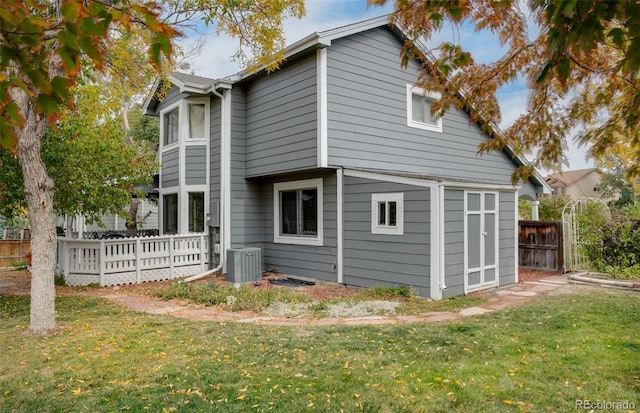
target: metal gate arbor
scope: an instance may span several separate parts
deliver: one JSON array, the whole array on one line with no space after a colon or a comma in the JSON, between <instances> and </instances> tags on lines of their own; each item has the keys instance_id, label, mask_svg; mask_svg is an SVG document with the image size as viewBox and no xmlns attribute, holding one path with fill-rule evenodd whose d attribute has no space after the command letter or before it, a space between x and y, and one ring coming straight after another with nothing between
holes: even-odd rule
<instances>
[{"instance_id":1,"label":"metal gate arbor","mask_svg":"<svg viewBox=\"0 0 640 413\"><path fill-rule=\"evenodd\" d=\"M584 245L585 228L584 221L580 218L586 216L592 210L596 210L604 216L610 219L610 212L608 207L601 199L584 197L571 200L564 206L562 215L563 229L564 257L564 271L587 270L589 265L588 259L585 254Z\"/></svg>"}]
</instances>

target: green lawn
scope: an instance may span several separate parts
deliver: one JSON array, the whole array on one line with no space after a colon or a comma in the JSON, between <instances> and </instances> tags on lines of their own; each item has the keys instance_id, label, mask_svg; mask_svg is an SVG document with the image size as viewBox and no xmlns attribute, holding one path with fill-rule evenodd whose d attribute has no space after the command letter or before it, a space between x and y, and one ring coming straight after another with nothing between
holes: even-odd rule
<instances>
[{"instance_id":1,"label":"green lawn","mask_svg":"<svg viewBox=\"0 0 640 413\"><path fill-rule=\"evenodd\" d=\"M57 299L58 321L63 328L57 335L42 337L25 335L29 311L27 298L0 297L0 412L29 412L214 411L273 411L460 412L576 411L576 400L627 401L640 405L640 294L619 291L584 289L570 295L541 296L520 307L449 323L350 327L273 327L248 324L197 322L131 312L101 300L70 297Z\"/></svg>"}]
</instances>

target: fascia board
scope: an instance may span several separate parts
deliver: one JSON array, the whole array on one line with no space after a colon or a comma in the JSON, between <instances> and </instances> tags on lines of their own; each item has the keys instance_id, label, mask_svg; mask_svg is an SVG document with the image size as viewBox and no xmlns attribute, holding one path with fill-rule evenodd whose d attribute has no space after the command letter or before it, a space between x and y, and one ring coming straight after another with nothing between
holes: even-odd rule
<instances>
[{"instance_id":1,"label":"fascia board","mask_svg":"<svg viewBox=\"0 0 640 413\"><path fill-rule=\"evenodd\" d=\"M154 82L152 88L151 88L149 93L148 93L142 108L142 112L143 114L147 114L151 115L148 113L148 109L151 102L153 100L160 82L160 78L158 76Z\"/></svg>"}]
</instances>

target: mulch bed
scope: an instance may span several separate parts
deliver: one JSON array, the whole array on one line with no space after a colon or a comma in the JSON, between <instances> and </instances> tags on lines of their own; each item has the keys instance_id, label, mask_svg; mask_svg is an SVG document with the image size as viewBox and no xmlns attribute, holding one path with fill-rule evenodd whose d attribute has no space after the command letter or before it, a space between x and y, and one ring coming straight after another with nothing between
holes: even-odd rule
<instances>
[{"instance_id":1,"label":"mulch bed","mask_svg":"<svg viewBox=\"0 0 640 413\"><path fill-rule=\"evenodd\" d=\"M248 288L259 288L264 289L275 288L295 288L317 300L334 300L355 295L362 291L362 288L344 286L336 284L319 284L295 287L284 285L277 285L271 282L272 279L282 279L282 277L268 272L259 283L248 284ZM153 282L140 284L98 288L92 287L76 287L56 286L57 295L92 295L92 293L100 294L110 290L116 290L120 293L133 295L152 296L157 289L175 282L176 281ZM0 271L0 279L11 285L0 288L0 295L21 295L28 294L31 277L27 270ZM519 269L519 283L535 281L545 277L561 275L555 272ZM226 278L222 275L218 275L214 281L221 284L227 284ZM195 282L202 283L212 282L211 276Z\"/></svg>"}]
</instances>

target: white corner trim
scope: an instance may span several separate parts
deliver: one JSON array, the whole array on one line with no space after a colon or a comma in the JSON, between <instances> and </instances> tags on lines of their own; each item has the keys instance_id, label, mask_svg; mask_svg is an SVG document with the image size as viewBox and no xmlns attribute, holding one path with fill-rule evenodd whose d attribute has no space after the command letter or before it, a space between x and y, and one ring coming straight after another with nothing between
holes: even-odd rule
<instances>
[{"instance_id":1,"label":"white corner trim","mask_svg":"<svg viewBox=\"0 0 640 413\"><path fill-rule=\"evenodd\" d=\"M274 243L304 245L319 246L323 246L323 211L324 207L323 200L323 178L311 179L276 183L273 184L273 203ZM309 189L310 188L317 188L317 200L318 204L317 211L317 233L315 237L292 236L280 234L281 223L280 218L280 199L279 192L287 190Z\"/></svg>"},{"instance_id":2,"label":"white corner trim","mask_svg":"<svg viewBox=\"0 0 640 413\"><path fill-rule=\"evenodd\" d=\"M327 48L322 48L317 51L317 59L316 63L317 69L317 157L318 155L317 163L318 167L323 168L328 167L328 140L327 117Z\"/></svg>"},{"instance_id":3,"label":"white corner trim","mask_svg":"<svg viewBox=\"0 0 640 413\"><path fill-rule=\"evenodd\" d=\"M515 285L519 282L519 237L519 201L518 203L519 197L519 192L517 189L514 194L515 199L514 200L515 217L514 234L514 263Z\"/></svg>"},{"instance_id":4,"label":"white corner trim","mask_svg":"<svg viewBox=\"0 0 640 413\"><path fill-rule=\"evenodd\" d=\"M431 246L431 281L430 285L431 291L431 298L439 300L443 298L443 293L446 288L445 277L445 234L444 195L444 186L440 184L431 186L431 206L432 210L431 217L432 221L430 242Z\"/></svg>"}]
</instances>

